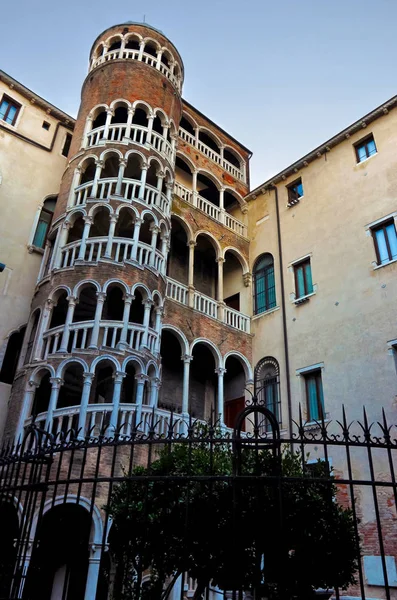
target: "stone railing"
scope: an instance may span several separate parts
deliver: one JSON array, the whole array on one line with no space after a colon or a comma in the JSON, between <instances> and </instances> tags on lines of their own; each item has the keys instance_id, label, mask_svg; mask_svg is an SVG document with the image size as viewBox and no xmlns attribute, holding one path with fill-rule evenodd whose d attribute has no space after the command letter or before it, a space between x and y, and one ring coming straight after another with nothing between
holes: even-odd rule
<instances>
[{"instance_id":1,"label":"stone railing","mask_svg":"<svg viewBox=\"0 0 397 600\"><path fill-rule=\"evenodd\" d=\"M233 176L238 179L244 182L246 181L244 170L237 167L228 161L219 153L215 151L204 143L188 132L180 127L179 130L179 136L180 138L196 148L211 160L219 165Z\"/></svg>"},{"instance_id":2,"label":"stone railing","mask_svg":"<svg viewBox=\"0 0 397 600\"><path fill-rule=\"evenodd\" d=\"M67 344L67 353L98 348L118 349L119 344L124 326L122 322L117 321L101 320L99 323L99 328L95 332L94 321L84 321L68 324L69 334ZM150 327L146 331L143 325L129 322L126 326L126 338L122 347L133 350L138 350L147 349L154 355L158 344L158 333ZM62 325L48 330L43 334L43 342L42 357L45 361L49 355L53 355L60 351L63 336L66 325Z\"/></svg>"},{"instance_id":3,"label":"stone railing","mask_svg":"<svg viewBox=\"0 0 397 600\"><path fill-rule=\"evenodd\" d=\"M108 241L108 237L96 237L94 238L87 238L85 245L85 249L80 259L89 262L97 262L103 259L111 260L120 263L124 263L128 261L136 263L144 267L151 267L160 273L165 274L165 259L160 251L145 243L140 241L136 242L129 238L123 238L115 237L113 238L109 255L106 255ZM60 251L61 259L60 257L59 269L73 267L76 261L80 257L81 240L79 240L65 245Z\"/></svg>"},{"instance_id":4,"label":"stone railing","mask_svg":"<svg viewBox=\"0 0 397 600\"><path fill-rule=\"evenodd\" d=\"M167 158L172 165L175 159L174 152L171 143L156 131L151 131L150 136L147 127L133 124L129 125L125 123L110 125L108 128L104 125L91 130L87 135L87 142L86 147L90 147L94 146L103 145L108 142L123 143L134 143L138 145L151 147Z\"/></svg>"},{"instance_id":5,"label":"stone railing","mask_svg":"<svg viewBox=\"0 0 397 600\"><path fill-rule=\"evenodd\" d=\"M151 406L125 403L119 405L117 428L121 436L131 436L133 432L134 420L139 432L147 435L153 426L156 434L167 435L171 421L171 413L165 409L155 408L153 418L153 410ZM84 431L79 433L80 436L90 435L97 436L108 427L113 409L113 403L99 403L97 404L88 404L87 409ZM77 430L80 411L80 405L54 409L51 429L54 435L64 435L67 442L72 436L71 429ZM176 435L187 432L188 423L183 421L181 415L173 413L172 418L173 430ZM47 412L38 414L35 420L35 425L44 429L47 417ZM25 420L25 427L31 423L32 418ZM113 435L114 431L107 430L107 435Z\"/></svg>"},{"instance_id":6,"label":"stone railing","mask_svg":"<svg viewBox=\"0 0 397 600\"><path fill-rule=\"evenodd\" d=\"M139 50L128 49L124 48L120 48L106 53L92 62L91 70L104 63L113 60L121 59L138 60L158 70L169 79L179 92L181 88L182 83L180 78L176 77L167 66L156 57L144 52L141 54Z\"/></svg>"},{"instance_id":7,"label":"stone railing","mask_svg":"<svg viewBox=\"0 0 397 600\"><path fill-rule=\"evenodd\" d=\"M215 319L219 320L232 327L246 333L250 333L250 317L236 310L222 304L223 311L221 308L221 303L213 299L198 291L194 291L193 302L193 308L197 311ZM167 277L167 288L166 293L167 297L186 306L189 306L189 291L187 286L171 278Z\"/></svg>"},{"instance_id":8,"label":"stone railing","mask_svg":"<svg viewBox=\"0 0 397 600\"><path fill-rule=\"evenodd\" d=\"M114 195L117 200L123 199L129 202L133 200L143 202L149 206L153 206L157 208L166 215L169 215L170 209L170 202L163 192L151 185L146 183L144 189L144 197L140 198L141 180L136 180L123 178L121 186L120 193L116 195L116 189L119 178L104 178L98 180L96 187L98 187L94 193L94 181L90 181L79 185L75 188L74 206L78 206L85 205L88 200L107 200Z\"/></svg>"},{"instance_id":9,"label":"stone railing","mask_svg":"<svg viewBox=\"0 0 397 600\"><path fill-rule=\"evenodd\" d=\"M243 223L232 216L224 210L222 210L217 206L201 196L177 182L174 183L174 194L183 200L193 205L213 219L217 221L241 236L247 237L247 226Z\"/></svg>"}]
</instances>

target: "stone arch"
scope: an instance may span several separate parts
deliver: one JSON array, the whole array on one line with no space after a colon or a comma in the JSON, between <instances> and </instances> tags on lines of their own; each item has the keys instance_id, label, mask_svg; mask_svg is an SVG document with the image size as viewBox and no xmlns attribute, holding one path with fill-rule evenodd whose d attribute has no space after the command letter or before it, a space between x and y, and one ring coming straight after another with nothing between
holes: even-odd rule
<instances>
[{"instance_id":1,"label":"stone arch","mask_svg":"<svg viewBox=\"0 0 397 600\"><path fill-rule=\"evenodd\" d=\"M245 207L246 203L242 195L233 188L229 186L224 186L224 191L228 193L234 197L240 206L240 208Z\"/></svg>"},{"instance_id":2,"label":"stone arch","mask_svg":"<svg viewBox=\"0 0 397 600\"><path fill-rule=\"evenodd\" d=\"M93 285L99 293L101 291L101 287L99 283L95 280L91 279L86 279L78 282L75 286L73 290L73 296L77 298L83 286L92 285Z\"/></svg>"},{"instance_id":3,"label":"stone arch","mask_svg":"<svg viewBox=\"0 0 397 600\"><path fill-rule=\"evenodd\" d=\"M147 214L153 222L154 220L155 225L157 226L159 225L158 218L150 209L145 209L141 212L140 216L142 220Z\"/></svg>"},{"instance_id":4,"label":"stone arch","mask_svg":"<svg viewBox=\"0 0 397 600\"><path fill-rule=\"evenodd\" d=\"M87 362L82 359L78 357L71 357L62 361L58 366L56 370L56 374L55 377L62 378L64 373L68 366L74 363L78 363L79 364L83 367L84 373L88 373L89 372L89 368Z\"/></svg>"},{"instance_id":5,"label":"stone arch","mask_svg":"<svg viewBox=\"0 0 397 600\"><path fill-rule=\"evenodd\" d=\"M249 266L247 261L238 249L234 248L235 247L227 246L229 247L224 248L221 254L222 257L225 258L226 252L229 252L235 256L235 257L239 262L243 270L243 274L249 273Z\"/></svg>"},{"instance_id":6,"label":"stone arch","mask_svg":"<svg viewBox=\"0 0 397 600\"><path fill-rule=\"evenodd\" d=\"M102 291L106 293L110 285L116 284L120 286L126 294L130 293L130 289L125 282L120 279L114 278L113 278L106 281L102 288Z\"/></svg>"},{"instance_id":7,"label":"stone arch","mask_svg":"<svg viewBox=\"0 0 397 600\"><path fill-rule=\"evenodd\" d=\"M160 377L160 373L159 366L152 360L151 360L147 363L146 368L146 374L150 375L149 374L149 371L152 367L155 373L155 377Z\"/></svg>"},{"instance_id":8,"label":"stone arch","mask_svg":"<svg viewBox=\"0 0 397 600\"><path fill-rule=\"evenodd\" d=\"M132 362L139 367L139 374L144 374L146 373L146 369L144 364L141 358L137 356L129 356L124 359L124 360L122 364L122 371L125 372L126 370L127 365Z\"/></svg>"},{"instance_id":9,"label":"stone arch","mask_svg":"<svg viewBox=\"0 0 397 600\"><path fill-rule=\"evenodd\" d=\"M111 102L109 108L113 110L122 104L126 106L127 108L131 108L131 101L130 103L127 99L121 98L117 98Z\"/></svg>"},{"instance_id":10,"label":"stone arch","mask_svg":"<svg viewBox=\"0 0 397 600\"><path fill-rule=\"evenodd\" d=\"M139 291L142 295L144 301L147 300L152 300L152 294L148 287L144 284L139 282L133 285L131 289L131 293L134 295L136 291Z\"/></svg>"},{"instance_id":11,"label":"stone arch","mask_svg":"<svg viewBox=\"0 0 397 600\"><path fill-rule=\"evenodd\" d=\"M121 160L123 159L123 155L121 151L116 148L111 148L103 151L100 155L99 160L104 162L105 163L108 158L115 155Z\"/></svg>"},{"instance_id":12,"label":"stone arch","mask_svg":"<svg viewBox=\"0 0 397 600\"><path fill-rule=\"evenodd\" d=\"M221 257L222 253L222 251L219 243L215 236L211 233L205 230L198 230L193 236L193 241L197 241L197 237L202 236L207 237L211 242L214 248L216 254L216 258L217 258Z\"/></svg>"},{"instance_id":13,"label":"stone arch","mask_svg":"<svg viewBox=\"0 0 397 600\"><path fill-rule=\"evenodd\" d=\"M97 155L93 154L89 154L85 156L84 156L78 164L76 167L84 172L86 163L89 163L90 160L93 160L96 166L98 163L99 159Z\"/></svg>"},{"instance_id":14,"label":"stone arch","mask_svg":"<svg viewBox=\"0 0 397 600\"><path fill-rule=\"evenodd\" d=\"M182 151L178 150L176 153L176 157L180 159L186 163L189 167L191 171L192 174L197 171L196 166L192 160L184 153Z\"/></svg>"},{"instance_id":15,"label":"stone arch","mask_svg":"<svg viewBox=\"0 0 397 600\"><path fill-rule=\"evenodd\" d=\"M71 296L72 295L70 287L63 284L56 287L52 290L51 291L48 297L49 300L56 300L59 295L58 293L66 292L67 296Z\"/></svg>"},{"instance_id":16,"label":"stone arch","mask_svg":"<svg viewBox=\"0 0 397 600\"><path fill-rule=\"evenodd\" d=\"M190 344L190 354L192 354L193 350L196 345L200 343L207 346L209 348L213 355L215 362L217 368L221 367L223 363L221 354L219 350L215 344L211 341L205 338L197 338Z\"/></svg>"},{"instance_id":17,"label":"stone arch","mask_svg":"<svg viewBox=\"0 0 397 600\"><path fill-rule=\"evenodd\" d=\"M164 305L164 301L159 291L158 290L154 290L152 294L152 299L158 307L162 307Z\"/></svg>"},{"instance_id":18,"label":"stone arch","mask_svg":"<svg viewBox=\"0 0 397 600\"><path fill-rule=\"evenodd\" d=\"M113 363L114 366L116 371L120 371L121 369L119 361L114 357L108 354L103 354L103 355L96 357L92 363L91 363L89 371L91 373L95 373L95 370L98 365L102 362L108 361L112 363Z\"/></svg>"},{"instance_id":19,"label":"stone arch","mask_svg":"<svg viewBox=\"0 0 397 600\"><path fill-rule=\"evenodd\" d=\"M146 113L146 114L150 116L153 114L153 110L150 104L142 100L135 100L132 105L132 107L135 111L135 109L139 108L143 109Z\"/></svg>"},{"instance_id":20,"label":"stone arch","mask_svg":"<svg viewBox=\"0 0 397 600\"><path fill-rule=\"evenodd\" d=\"M44 371L48 371L49 372L51 377L55 377L55 370L53 366L49 364L45 364L47 365L41 365L36 367L31 374L27 383L25 387L25 391L29 390L33 384L39 384L41 379L41 376L39 379L39 374Z\"/></svg>"},{"instance_id":21,"label":"stone arch","mask_svg":"<svg viewBox=\"0 0 397 600\"><path fill-rule=\"evenodd\" d=\"M187 338L183 332L178 328L170 324L163 324L161 329L163 330L161 331L169 331L173 333L178 339L181 345L182 353L184 355L188 355L190 351L190 347Z\"/></svg>"},{"instance_id":22,"label":"stone arch","mask_svg":"<svg viewBox=\"0 0 397 600\"><path fill-rule=\"evenodd\" d=\"M132 155L137 156L141 161L141 166L146 163L146 159L145 155L141 152L135 149L131 149L127 151L125 155L125 160L128 161L128 158Z\"/></svg>"},{"instance_id":23,"label":"stone arch","mask_svg":"<svg viewBox=\"0 0 397 600\"><path fill-rule=\"evenodd\" d=\"M90 111L88 115L88 118L90 118L94 121L97 117L100 112L105 111L110 107L105 103L102 103L94 106Z\"/></svg>"},{"instance_id":24,"label":"stone arch","mask_svg":"<svg viewBox=\"0 0 397 600\"><path fill-rule=\"evenodd\" d=\"M228 357L233 356L238 358L241 363L245 373L247 383L252 383L254 379L254 375L251 364L248 360L243 354L235 350L233 350L224 355L222 367L226 368L226 361Z\"/></svg>"},{"instance_id":25,"label":"stone arch","mask_svg":"<svg viewBox=\"0 0 397 600\"><path fill-rule=\"evenodd\" d=\"M228 145L224 145L224 152L230 153L230 154L234 156L236 160L239 164L238 168L241 170L243 167L245 161L241 154L234 148ZM231 162L226 157L224 158L230 162ZM236 166L234 163L230 163Z\"/></svg>"},{"instance_id":26,"label":"stone arch","mask_svg":"<svg viewBox=\"0 0 397 600\"><path fill-rule=\"evenodd\" d=\"M106 208L109 212L109 216L114 213L113 207L109 204L104 202L99 202L97 203L96 203L91 207L89 211L88 216L95 217L96 213L102 208Z\"/></svg>"},{"instance_id":27,"label":"stone arch","mask_svg":"<svg viewBox=\"0 0 397 600\"><path fill-rule=\"evenodd\" d=\"M82 207L77 207L69 212L66 217L64 223L70 223L73 227L73 225L77 218L87 216L87 211Z\"/></svg>"},{"instance_id":28,"label":"stone arch","mask_svg":"<svg viewBox=\"0 0 397 600\"><path fill-rule=\"evenodd\" d=\"M223 183L211 172L206 169L201 168L197 169L197 171L198 176L199 175L201 174L208 178L215 185L218 190L218 191L223 187Z\"/></svg>"}]
</instances>

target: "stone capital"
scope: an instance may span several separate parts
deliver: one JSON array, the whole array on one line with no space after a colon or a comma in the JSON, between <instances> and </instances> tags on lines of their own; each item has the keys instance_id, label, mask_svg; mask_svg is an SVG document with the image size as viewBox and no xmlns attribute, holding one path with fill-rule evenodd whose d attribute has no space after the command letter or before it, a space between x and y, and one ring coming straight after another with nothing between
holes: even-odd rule
<instances>
[{"instance_id":1,"label":"stone capital","mask_svg":"<svg viewBox=\"0 0 397 600\"><path fill-rule=\"evenodd\" d=\"M58 377L50 377L49 381L50 381L52 390L53 389L60 389L63 383L63 379Z\"/></svg>"},{"instance_id":2,"label":"stone capital","mask_svg":"<svg viewBox=\"0 0 397 600\"><path fill-rule=\"evenodd\" d=\"M221 257L219 257L215 259L215 263L216 262L219 264L223 264L225 262L225 258Z\"/></svg>"},{"instance_id":3,"label":"stone capital","mask_svg":"<svg viewBox=\"0 0 397 600\"><path fill-rule=\"evenodd\" d=\"M220 368L215 369L215 373L219 376L223 377L224 375L227 371L227 369L222 367L218 367Z\"/></svg>"},{"instance_id":4,"label":"stone capital","mask_svg":"<svg viewBox=\"0 0 397 600\"><path fill-rule=\"evenodd\" d=\"M85 223L86 224L92 225L93 221L93 216L91 215L87 215L83 217L83 220Z\"/></svg>"},{"instance_id":5,"label":"stone capital","mask_svg":"<svg viewBox=\"0 0 397 600\"><path fill-rule=\"evenodd\" d=\"M135 298L135 296L131 294L127 293L125 293L124 296L124 303L127 304L131 304L131 303Z\"/></svg>"},{"instance_id":6,"label":"stone capital","mask_svg":"<svg viewBox=\"0 0 397 600\"><path fill-rule=\"evenodd\" d=\"M148 379L147 375L140 373L135 376L135 381L136 379L138 386L139 384L143 385Z\"/></svg>"},{"instance_id":7,"label":"stone capital","mask_svg":"<svg viewBox=\"0 0 397 600\"><path fill-rule=\"evenodd\" d=\"M83 373L84 385L91 385L94 378L95 374L91 372L85 372L87 373Z\"/></svg>"},{"instance_id":8,"label":"stone capital","mask_svg":"<svg viewBox=\"0 0 397 600\"><path fill-rule=\"evenodd\" d=\"M197 243L198 242L191 240L186 244L190 247L194 247L193 248L198 245L197 244Z\"/></svg>"},{"instance_id":9,"label":"stone capital","mask_svg":"<svg viewBox=\"0 0 397 600\"><path fill-rule=\"evenodd\" d=\"M126 373L121 371L117 371L113 374L113 378L116 384L117 383L121 383L124 378L126 377Z\"/></svg>"},{"instance_id":10,"label":"stone capital","mask_svg":"<svg viewBox=\"0 0 397 600\"><path fill-rule=\"evenodd\" d=\"M67 296L67 299L69 306L76 306L74 305L78 304L78 299L76 297L72 296Z\"/></svg>"},{"instance_id":11,"label":"stone capital","mask_svg":"<svg viewBox=\"0 0 397 600\"><path fill-rule=\"evenodd\" d=\"M45 308L48 310L52 309L52 308L56 303L56 301L54 299L50 298L48 298L45 303Z\"/></svg>"},{"instance_id":12,"label":"stone capital","mask_svg":"<svg viewBox=\"0 0 397 600\"><path fill-rule=\"evenodd\" d=\"M243 278L244 286L248 288L251 282L251 273L248 272L243 274Z\"/></svg>"},{"instance_id":13,"label":"stone capital","mask_svg":"<svg viewBox=\"0 0 397 600\"><path fill-rule=\"evenodd\" d=\"M119 216L118 214L112 214L110 217L110 223L117 223Z\"/></svg>"},{"instance_id":14,"label":"stone capital","mask_svg":"<svg viewBox=\"0 0 397 600\"><path fill-rule=\"evenodd\" d=\"M104 302L106 298L106 293L104 292L96 292L97 300L99 302Z\"/></svg>"},{"instance_id":15,"label":"stone capital","mask_svg":"<svg viewBox=\"0 0 397 600\"><path fill-rule=\"evenodd\" d=\"M181 360L185 363L189 363L193 360L193 356L188 354L184 354L181 356Z\"/></svg>"}]
</instances>

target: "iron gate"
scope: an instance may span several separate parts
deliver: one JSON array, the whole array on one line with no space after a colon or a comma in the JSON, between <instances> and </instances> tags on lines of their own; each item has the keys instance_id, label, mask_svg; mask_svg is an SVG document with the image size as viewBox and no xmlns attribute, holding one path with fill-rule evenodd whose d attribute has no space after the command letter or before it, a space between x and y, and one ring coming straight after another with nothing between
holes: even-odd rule
<instances>
[{"instance_id":1,"label":"iron gate","mask_svg":"<svg viewBox=\"0 0 397 600\"><path fill-rule=\"evenodd\" d=\"M397 579L395 567L397 530L395 463L397 446L396 431L383 414L379 423L369 424L364 410L362 422L349 422L343 409L340 421L304 423L301 416L289 438L279 432L277 421L255 400L239 417L232 433L214 422L187 421L183 435L173 433L180 415L171 415L168 434L157 435L154 411L148 434L141 433L139 423L133 424L131 436L101 434L80 439L77 431L69 431L56 438L33 426L28 429L21 445L4 447L0 455L0 598L55 600L117 600L144 598L179 600L186 597L214 599L226 597L306 598L312 594L392 598ZM355 571L355 583L351 580L344 591L339 584L349 579L348 570Z\"/></svg>"}]
</instances>

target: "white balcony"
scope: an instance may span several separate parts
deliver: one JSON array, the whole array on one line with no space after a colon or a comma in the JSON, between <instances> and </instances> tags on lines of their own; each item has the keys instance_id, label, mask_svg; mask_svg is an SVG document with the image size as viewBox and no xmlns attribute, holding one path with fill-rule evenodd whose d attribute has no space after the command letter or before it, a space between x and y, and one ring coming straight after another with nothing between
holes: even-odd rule
<instances>
[{"instance_id":1,"label":"white balcony","mask_svg":"<svg viewBox=\"0 0 397 600\"><path fill-rule=\"evenodd\" d=\"M114 124L107 127L103 125L92 130L87 135L87 147L102 146L109 142L120 143L132 143L149 148L153 148L163 156L173 165L175 158L175 153L170 142L156 131L151 131L150 135L147 127L133 124L129 125L124 123L120 124ZM108 132L106 136L106 129Z\"/></svg>"},{"instance_id":2,"label":"white balcony","mask_svg":"<svg viewBox=\"0 0 397 600\"><path fill-rule=\"evenodd\" d=\"M179 92L181 89L181 80L173 74L169 68L156 57L144 52L141 54L139 50L120 48L108 52L94 60L92 64L91 70L104 63L113 60L123 59L132 60L138 60L158 70L169 79Z\"/></svg>"},{"instance_id":3,"label":"white balcony","mask_svg":"<svg viewBox=\"0 0 397 600\"><path fill-rule=\"evenodd\" d=\"M247 237L247 226L243 223L228 213L199 195L181 184L175 181L174 188L174 194L183 200L196 207L207 215L243 237Z\"/></svg>"},{"instance_id":4,"label":"white balcony","mask_svg":"<svg viewBox=\"0 0 397 600\"><path fill-rule=\"evenodd\" d=\"M116 195L116 189L119 178L106 178L98 180L96 191L94 193L94 181L90 181L77 186L75 190L74 206L78 206L85 205L88 200L107 200L114 196L119 200L122 199L130 203L134 200L142 202L149 206L158 208L164 215L169 215L170 207L170 202L166 196L156 188L150 184L146 184L144 188L144 196L140 199L141 180L136 180L123 178L120 193Z\"/></svg>"},{"instance_id":5,"label":"white balcony","mask_svg":"<svg viewBox=\"0 0 397 600\"><path fill-rule=\"evenodd\" d=\"M132 239L115 237L112 242L110 254L106 256L106 250L108 241L108 237L94 237L86 239L84 255L79 259L89 262L97 262L104 259L113 261L122 264L126 262L138 263L142 267L151 267L163 275L165 271L165 261L161 252L157 249L153 249L150 245L139 241L136 244ZM64 268L73 267L80 254L81 240L78 240L65 245L60 251L60 269Z\"/></svg>"},{"instance_id":6,"label":"white balcony","mask_svg":"<svg viewBox=\"0 0 397 600\"><path fill-rule=\"evenodd\" d=\"M153 418L153 407L127 403L119 405L117 428L121 436L129 436L133 435L134 421L139 433L148 435L153 423L155 433L164 436L168 434L171 421L171 413L165 409L155 408ZM80 436L89 435L93 437L105 432L108 435L113 435L115 431L110 431L108 428L113 407L112 403L98 403L94 404L88 404L85 419L84 431L79 433ZM80 405L62 408L58 408L53 411L53 419L49 429L57 436L64 436L65 441L71 440L72 434L71 430L77 431L80 409ZM174 413L172 417L173 429L175 436L187 432L188 423L182 420L182 416ZM36 426L44 429L48 412L38 414L35 420ZM25 421L25 427L29 425L32 419L30 418Z\"/></svg>"},{"instance_id":7,"label":"white balcony","mask_svg":"<svg viewBox=\"0 0 397 600\"><path fill-rule=\"evenodd\" d=\"M93 348L98 348L114 350L119 350L119 344L124 323L117 321L100 320L99 323L99 328L97 340L93 340L94 332L94 321L83 321L60 326L49 329L43 335L43 340L42 359L47 360L48 356L56 354L61 348L61 344L65 329L68 326L69 333L67 347L68 352L75 352L86 351ZM147 349L154 355L158 346L158 334L153 328L149 328L145 337L145 326L134 323L128 323L126 339L123 343L123 347L128 349L140 351L140 350Z\"/></svg>"},{"instance_id":8,"label":"white balcony","mask_svg":"<svg viewBox=\"0 0 397 600\"><path fill-rule=\"evenodd\" d=\"M238 168L227 160L219 153L218 153L181 127L179 129L179 137L183 140L196 148L211 160L219 165L234 177L244 182L247 181L243 170Z\"/></svg>"},{"instance_id":9,"label":"white balcony","mask_svg":"<svg viewBox=\"0 0 397 600\"><path fill-rule=\"evenodd\" d=\"M193 308L197 311L206 315L214 319L219 320L236 329L245 333L250 333L250 317L234 309L227 306L221 306L220 302L197 291L194 291L193 304ZM189 291L187 286L171 278L167 277L167 288L166 293L167 297L186 306L189 306Z\"/></svg>"}]
</instances>

